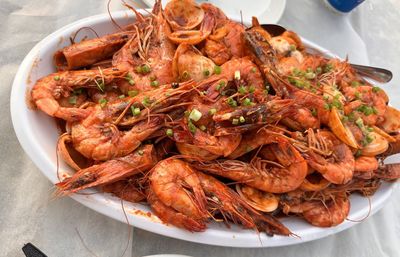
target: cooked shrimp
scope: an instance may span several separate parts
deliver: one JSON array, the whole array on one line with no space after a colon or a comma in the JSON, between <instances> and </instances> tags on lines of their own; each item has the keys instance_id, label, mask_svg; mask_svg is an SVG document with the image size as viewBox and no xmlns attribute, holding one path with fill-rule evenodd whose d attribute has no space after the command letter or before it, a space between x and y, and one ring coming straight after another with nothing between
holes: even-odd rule
<instances>
[{"instance_id":1,"label":"cooked shrimp","mask_svg":"<svg viewBox=\"0 0 400 257\"><path fill-rule=\"evenodd\" d=\"M147 196L147 200L155 214L164 222L167 224L172 224L178 227L186 229L189 231L200 232L205 230L206 228L205 222L201 219L195 219L191 217L179 212L163 203L155 194L150 188Z\"/></svg>"},{"instance_id":2,"label":"cooked shrimp","mask_svg":"<svg viewBox=\"0 0 400 257\"><path fill-rule=\"evenodd\" d=\"M113 68L112 69L98 70L87 70L69 71L54 73L38 80L32 89L31 93L33 101L40 110L51 116L60 118L69 121L76 121L84 118L89 114L87 110L74 107L69 108L60 106L58 100L62 97L67 97L71 95L74 89L83 88L98 88L99 90L103 90L104 86L114 80L123 76L125 72Z\"/></svg>"},{"instance_id":3,"label":"cooked shrimp","mask_svg":"<svg viewBox=\"0 0 400 257\"><path fill-rule=\"evenodd\" d=\"M258 101L262 102L266 98L266 94L264 85L264 81L261 73L258 68L256 64L255 64L248 58L239 58L228 61L221 66L221 74L225 77L230 81L239 80L240 86L253 87L254 91L254 96Z\"/></svg>"},{"instance_id":4,"label":"cooked shrimp","mask_svg":"<svg viewBox=\"0 0 400 257\"><path fill-rule=\"evenodd\" d=\"M361 117L366 125L374 125L384 120L384 115L386 111L387 107L387 97L383 90L376 87L368 86L362 86L352 87L351 86L343 88L343 93L346 98L352 101L345 106L344 109L346 115L352 113L355 119Z\"/></svg>"},{"instance_id":5,"label":"cooked shrimp","mask_svg":"<svg viewBox=\"0 0 400 257\"><path fill-rule=\"evenodd\" d=\"M269 130L269 129L264 128L255 132L249 133L244 135L241 140L239 146L227 157L230 159L236 159L241 156L263 145L264 145L276 142L276 133L280 133L279 128L277 132L273 129Z\"/></svg>"},{"instance_id":6,"label":"cooked shrimp","mask_svg":"<svg viewBox=\"0 0 400 257\"><path fill-rule=\"evenodd\" d=\"M209 134L200 130L201 129L196 129L193 135L193 142L196 146L216 155L225 157L229 155L236 149L240 142L241 134L236 134L221 136L216 137Z\"/></svg>"},{"instance_id":7,"label":"cooked shrimp","mask_svg":"<svg viewBox=\"0 0 400 257\"><path fill-rule=\"evenodd\" d=\"M91 166L91 167L79 170L71 177L67 178L63 181L56 184L57 188L57 195L68 195L87 188L108 184L118 181L139 173L144 172L152 168L155 164L157 160L155 156L154 147L151 145L145 145L134 152L128 155Z\"/></svg>"},{"instance_id":8,"label":"cooked shrimp","mask_svg":"<svg viewBox=\"0 0 400 257\"><path fill-rule=\"evenodd\" d=\"M378 169L379 165L378 161L375 157L361 156L355 159L355 161L354 176L357 177L365 179L369 179L373 177L374 175L374 171Z\"/></svg>"},{"instance_id":9,"label":"cooked shrimp","mask_svg":"<svg viewBox=\"0 0 400 257\"><path fill-rule=\"evenodd\" d=\"M129 72L125 80L120 81L118 85L121 90L125 93L131 90L150 90L154 87L170 83L175 81L172 71L172 62L175 50L175 46L167 39L171 32L168 24L163 15L161 8L161 4L158 0L153 8L152 15L142 24L137 24L135 27L136 36L131 38L113 57L112 65Z\"/></svg>"},{"instance_id":10,"label":"cooked shrimp","mask_svg":"<svg viewBox=\"0 0 400 257\"><path fill-rule=\"evenodd\" d=\"M182 155L191 157L198 158L201 160L213 160L218 158L220 156L215 154L214 154L200 147L193 144L183 143L181 143L177 142L176 145L178 150Z\"/></svg>"},{"instance_id":11,"label":"cooked shrimp","mask_svg":"<svg viewBox=\"0 0 400 257\"><path fill-rule=\"evenodd\" d=\"M400 178L400 164L398 163L394 163L390 164L386 164L380 165L380 167L375 172L375 176L379 178L390 180L394 180Z\"/></svg>"},{"instance_id":12,"label":"cooked shrimp","mask_svg":"<svg viewBox=\"0 0 400 257\"><path fill-rule=\"evenodd\" d=\"M106 35L101 37L92 39L84 40L78 43L75 43L60 50L55 53L54 57L55 65L59 71L66 70L70 70L90 65L95 63L106 59L110 57L118 50L132 37L133 33L132 31L125 31L117 33Z\"/></svg>"},{"instance_id":13,"label":"cooked shrimp","mask_svg":"<svg viewBox=\"0 0 400 257\"><path fill-rule=\"evenodd\" d=\"M122 111L129 106L127 102L122 100L112 103L106 104L106 106L97 105L86 109L90 114L86 118L79 122L71 123L71 137L75 149L87 158L97 160L107 160L129 154L139 146L143 140L162 127L163 118L159 117L150 117L148 121L141 121L127 131L120 131L117 126L113 124L113 120L114 116L117 112Z\"/></svg>"},{"instance_id":14,"label":"cooked shrimp","mask_svg":"<svg viewBox=\"0 0 400 257\"><path fill-rule=\"evenodd\" d=\"M206 204L205 195L200 183L199 177L194 169L190 167L188 163L174 158L171 158L160 161L152 170L149 177L151 189L160 201L165 205L195 220L204 220L208 217L205 208Z\"/></svg>"},{"instance_id":15,"label":"cooked shrimp","mask_svg":"<svg viewBox=\"0 0 400 257\"><path fill-rule=\"evenodd\" d=\"M236 22L226 19L219 22L215 27L213 32L208 38L205 43L204 50L207 56L213 60L217 65L221 65L228 61L232 58L239 58L245 56L245 46L244 41L241 35L244 31L244 26ZM211 5L209 5L203 4L203 9L205 5L207 7Z\"/></svg>"},{"instance_id":16,"label":"cooked shrimp","mask_svg":"<svg viewBox=\"0 0 400 257\"><path fill-rule=\"evenodd\" d=\"M335 184L344 184L352 179L355 165L354 157L349 147L345 144L340 141L330 132L324 130L323 136L327 142L331 145L332 153L329 158L324 157L312 151L305 154L306 159L308 164L314 169L321 173L325 179Z\"/></svg>"},{"instance_id":17,"label":"cooked shrimp","mask_svg":"<svg viewBox=\"0 0 400 257\"><path fill-rule=\"evenodd\" d=\"M208 175L199 172L198 175L202 186L207 197L208 202L207 206L211 215L214 216L220 213L225 221L230 220L236 224L240 224L247 228L251 228L266 232L268 234L273 234L290 235L291 233L288 229L281 224L278 220L267 214L263 215L254 210L253 208L240 198L238 194L218 180Z\"/></svg>"},{"instance_id":18,"label":"cooked shrimp","mask_svg":"<svg viewBox=\"0 0 400 257\"><path fill-rule=\"evenodd\" d=\"M302 214L305 220L311 224L315 226L322 227L331 227L336 226L340 224L345 220L349 213L350 207L350 200L345 196L343 197L337 197L324 203L318 201L310 202L306 203L307 209L303 210Z\"/></svg>"},{"instance_id":19,"label":"cooked shrimp","mask_svg":"<svg viewBox=\"0 0 400 257\"><path fill-rule=\"evenodd\" d=\"M271 145L272 151L279 162L277 167L268 167L268 162L262 160L258 158L251 163L248 163L237 160L224 160L211 162L195 163L194 166L200 170L240 182L266 192L277 193L287 192L296 189L302 183L307 174L307 163L296 149L288 142L282 139L278 139L278 144Z\"/></svg>"}]
</instances>

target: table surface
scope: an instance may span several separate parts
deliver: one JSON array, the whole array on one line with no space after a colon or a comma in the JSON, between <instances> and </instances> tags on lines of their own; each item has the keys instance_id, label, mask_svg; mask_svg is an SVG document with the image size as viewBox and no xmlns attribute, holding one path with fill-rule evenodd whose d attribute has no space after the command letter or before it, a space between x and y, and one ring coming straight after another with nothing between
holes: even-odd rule
<instances>
[{"instance_id":1,"label":"table surface","mask_svg":"<svg viewBox=\"0 0 400 257\"><path fill-rule=\"evenodd\" d=\"M90 210L69 198L53 199L52 194L54 187L41 173L23 152L14 133L9 112L9 99L12 81L21 61L33 46L51 32L78 19L106 11L106 1L89 0L85 1L73 0L48 1L44 0L0 0L0 82L0 102L4 110L0 124L0 218L0 256L22 256L21 247L28 242L32 242L49 256L90 256L89 248L98 256L121 256L126 247L125 257L164 253L175 253L196 256L331 256L400 256L400 209L397 203L400 198L399 186L395 190L393 196L383 209L373 216L351 228L338 234L316 241L293 246L264 249L247 249L207 246L164 237L131 227ZM396 0L368 0L350 15L338 15L326 9L322 1L288 0L286 9L280 23L296 31L301 35L345 57L348 53L350 61L378 66L390 69L394 72L393 82L383 87L391 96L391 104L400 108L400 98L392 97L400 93L400 49L397 44L400 40L400 2ZM113 10L120 9L119 1L114 1L111 6Z\"/></svg>"}]
</instances>

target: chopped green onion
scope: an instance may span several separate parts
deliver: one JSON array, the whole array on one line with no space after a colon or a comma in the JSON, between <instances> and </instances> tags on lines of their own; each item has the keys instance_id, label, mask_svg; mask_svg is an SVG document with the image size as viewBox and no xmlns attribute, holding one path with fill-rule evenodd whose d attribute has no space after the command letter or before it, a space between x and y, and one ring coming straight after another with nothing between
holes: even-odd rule
<instances>
[{"instance_id":1,"label":"chopped green onion","mask_svg":"<svg viewBox=\"0 0 400 257\"><path fill-rule=\"evenodd\" d=\"M232 118L232 124L235 125L239 124L239 120L234 118L233 120Z\"/></svg>"},{"instance_id":2,"label":"chopped green onion","mask_svg":"<svg viewBox=\"0 0 400 257\"><path fill-rule=\"evenodd\" d=\"M312 108L311 111L312 114L315 118L317 115L317 110L314 108Z\"/></svg>"},{"instance_id":3,"label":"chopped green onion","mask_svg":"<svg viewBox=\"0 0 400 257\"><path fill-rule=\"evenodd\" d=\"M77 102L77 96L71 96L70 98L69 96L68 102L73 105L75 105Z\"/></svg>"},{"instance_id":4,"label":"chopped green onion","mask_svg":"<svg viewBox=\"0 0 400 257\"><path fill-rule=\"evenodd\" d=\"M195 125L190 121L188 123L189 131L194 134L195 133L197 129Z\"/></svg>"},{"instance_id":5,"label":"chopped green onion","mask_svg":"<svg viewBox=\"0 0 400 257\"><path fill-rule=\"evenodd\" d=\"M149 78L151 82L152 81L156 80L156 76L155 75L151 75Z\"/></svg>"},{"instance_id":6,"label":"chopped green onion","mask_svg":"<svg viewBox=\"0 0 400 257\"><path fill-rule=\"evenodd\" d=\"M60 80L60 76L56 75L58 76L54 76L53 78L55 81L59 81Z\"/></svg>"},{"instance_id":7,"label":"chopped green onion","mask_svg":"<svg viewBox=\"0 0 400 257\"><path fill-rule=\"evenodd\" d=\"M245 98L242 103L242 105L246 106L250 106L252 103L252 102L249 98Z\"/></svg>"},{"instance_id":8,"label":"chopped green onion","mask_svg":"<svg viewBox=\"0 0 400 257\"><path fill-rule=\"evenodd\" d=\"M121 99L125 98L125 95L123 94L118 97Z\"/></svg>"},{"instance_id":9,"label":"chopped green onion","mask_svg":"<svg viewBox=\"0 0 400 257\"><path fill-rule=\"evenodd\" d=\"M169 128L169 129L166 130L166 135L170 137L174 136L173 135L173 130Z\"/></svg>"},{"instance_id":10,"label":"chopped green onion","mask_svg":"<svg viewBox=\"0 0 400 257\"><path fill-rule=\"evenodd\" d=\"M202 113L196 109L193 109L190 114L189 117L189 119L194 121L196 122L200 120L202 116Z\"/></svg>"},{"instance_id":11,"label":"chopped green onion","mask_svg":"<svg viewBox=\"0 0 400 257\"><path fill-rule=\"evenodd\" d=\"M244 123L246 121L244 117L242 116L241 115L239 119L240 123Z\"/></svg>"},{"instance_id":12,"label":"chopped green onion","mask_svg":"<svg viewBox=\"0 0 400 257\"><path fill-rule=\"evenodd\" d=\"M142 65L141 70L142 73L149 73L151 71L150 66L146 65L148 64L143 64L145 65Z\"/></svg>"},{"instance_id":13,"label":"chopped green onion","mask_svg":"<svg viewBox=\"0 0 400 257\"><path fill-rule=\"evenodd\" d=\"M210 71L207 69L203 71L203 75L207 77L208 76L210 75Z\"/></svg>"},{"instance_id":14,"label":"chopped green onion","mask_svg":"<svg viewBox=\"0 0 400 257\"><path fill-rule=\"evenodd\" d=\"M137 116L140 115L141 111L140 108L139 108L132 106L131 107L131 111L133 116Z\"/></svg>"},{"instance_id":15,"label":"chopped green onion","mask_svg":"<svg viewBox=\"0 0 400 257\"><path fill-rule=\"evenodd\" d=\"M214 65L214 73L218 75L221 74L222 70L220 66L216 65L215 67Z\"/></svg>"},{"instance_id":16,"label":"chopped green onion","mask_svg":"<svg viewBox=\"0 0 400 257\"><path fill-rule=\"evenodd\" d=\"M238 90L239 93L242 94L246 94L247 92L247 88L244 86L240 86Z\"/></svg>"},{"instance_id":17,"label":"chopped green onion","mask_svg":"<svg viewBox=\"0 0 400 257\"><path fill-rule=\"evenodd\" d=\"M201 125L200 128L200 130L205 131L206 130L206 126L205 125Z\"/></svg>"},{"instance_id":18,"label":"chopped green onion","mask_svg":"<svg viewBox=\"0 0 400 257\"><path fill-rule=\"evenodd\" d=\"M227 100L228 105L230 105L232 107L236 107L237 106L237 102L231 97L230 96Z\"/></svg>"},{"instance_id":19,"label":"chopped green onion","mask_svg":"<svg viewBox=\"0 0 400 257\"><path fill-rule=\"evenodd\" d=\"M357 91L356 90L355 95L356 100L360 100L361 98L361 93Z\"/></svg>"},{"instance_id":20,"label":"chopped green onion","mask_svg":"<svg viewBox=\"0 0 400 257\"><path fill-rule=\"evenodd\" d=\"M335 99L334 99L331 104L333 106L339 109L342 109L343 105L342 104L339 100Z\"/></svg>"},{"instance_id":21,"label":"chopped green onion","mask_svg":"<svg viewBox=\"0 0 400 257\"><path fill-rule=\"evenodd\" d=\"M151 103L151 102L148 96L147 96L142 100L142 104L146 107L148 107Z\"/></svg>"},{"instance_id":22,"label":"chopped green onion","mask_svg":"<svg viewBox=\"0 0 400 257\"><path fill-rule=\"evenodd\" d=\"M253 67L251 70L252 73L255 73L257 71L256 67Z\"/></svg>"},{"instance_id":23,"label":"chopped green onion","mask_svg":"<svg viewBox=\"0 0 400 257\"><path fill-rule=\"evenodd\" d=\"M331 109L331 106L327 103L324 104L324 109L329 110Z\"/></svg>"},{"instance_id":24,"label":"chopped green onion","mask_svg":"<svg viewBox=\"0 0 400 257\"><path fill-rule=\"evenodd\" d=\"M358 127L361 128L364 126L363 121L361 118L358 118L355 122Z\"/></svg>"},{"instance_id":25,"label":"chopped green onion","mask_svg":"<svg viewBox=\"0 0 400 257\"><path fill-rule=\"evenodd\" d=\"M226 83L225 85L225 81L221 80L217 86L216 89L217 90L219 91L222 87L225 87Z\"/></svg>"},{"instance_id":26,"label":"chopped green onion","mask_svg":"<svg viewBox=\"0 0 400 257\"><path fill-rule=\"evenodd\" d=\"M249 93L254 93L255 92L255 88L252 84L249 88Z\"/></svg>"},{"instance_id":27,"label":"chopped green onion","mask_svg":"<svg viewBox=\"0 0 400 257\"><path fill-rule=\"evenodd\" d=\"M352 87L358 87L359 86L359 82L357 81L352 81L351 84Z\"/></svg>"},{"instance_id":28,"label":"chopped green onion","mask_svg":"<svg viewBox=\"0 0 400 257\"><path fill-rule=\"evenodd\" d=\"M156 80L155 80L150 83L152 87L158 87L159 86L159 82Z\"/></svg>"},{"instance_id":29,"label":"chopped green onion","mask_svg":"<svg viewBox=\"0 0 400 257\"><path fill-rule=\"evenodd\" d=\"M106 105L108 101L105 99L103 98L99 100L99 103L102 108L106 106L104 105Z\"/></svg>"},{"instance_id":30,"label":"chopped green onion","mask_svg":"<svg viewBox=\"0 0 400 257\"><path fill-rule=\"evenodd\" d=\"M128 92L128 96L133 97L137 96L139 93L139 91L135 90L129 90Z\"/></svg>"},{"instance_id":31,"label":"chopped green onion","mask_svg":"<svg viewBox=\"0 0 400 257\"><path fill-rule=\"evenodd\" d=\"M184 113L185 117L187 117L188 118L190 114L190 112L186 110Z\"/></svg>"},{"instance_id":32,"label":"chopped green onion","mask_svg":"<svg viewBox=\"0 0 400 257\"><path fill-rule=\"evenodd\" d=\"M360 149L358 149L355 154L355 157L357 157L361 156L362 152Z\"/></svg>"},{"instance_id":33,"label":"chopped green onion","mask_svg":"<svg viewBox=\"0 0 400 257\"><path fill-rule=\"evenodd\" d=\"M295 51L296 50L296 46L293 44L291 44L290 47L290 51Z\"/></svg>"},{"instance_id":34,"label":"chopped green onion","mask_svg":"<svg viewBox=\"0 0 400 257\"><path fill-rule=\"evenodd\" d=\"M381 90L382 89L376 86L374 86L373 88L372 86L372 91L375 93Z\"/></svg>"},{"instance_id":35,"label":"chopped green onion","mask_svg":"<svg viewBox=\"0 0 400 257\"><path fill-rule=\"evenodd\" d=\"M325 72L330 72L334 67L335 66L331 63L329 63L325 66L324 71Z\"/></svg>"},{"instance_id":36,"label":"chopped green onion","mask_svg":"<svg viewBox=\"0 0 400 257\"><path fill-rule=\"evenodd\" d=\"M315 71L316 71L317 74L320 74L322 72L322 68L321 67L317 67Z\"/></svg>"},{"instance_id":37,"label":"chopped green onion","mask_svg":"<svg viewBox=\"0 0 400 257\"><path fill-rule=\"evenodd\" d=\"M212 115L213 115L218 111L214 108L213 108L209 110L209 114Z\"/></svg>"},{"instance_id":38,"label":"chopped green onion","mask_svg":"<svg viewBox=\"0 0 400 257\"><path fill-rule=\"evenodd\" d=\"M305 75L306 79L314 79L316 76L317 75L313 72L307 72Z\"/></svg>"}]
</instances>

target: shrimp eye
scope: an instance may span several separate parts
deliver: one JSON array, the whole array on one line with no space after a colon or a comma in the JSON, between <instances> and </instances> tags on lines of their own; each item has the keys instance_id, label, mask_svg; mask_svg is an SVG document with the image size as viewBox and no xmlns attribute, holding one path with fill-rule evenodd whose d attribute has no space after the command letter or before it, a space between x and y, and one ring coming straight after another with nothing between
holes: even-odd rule
<instances>
[{"instance_id":1,"label":"shrimp eye","mask_svg":"<svg viewBox=\"0 0 400 257\"><path fill-rule=\"evenodd\" d=\"M171 85L172 88L175 89L179 87L179 83L175 82L174 81Z\"/></svg>"}]
</instances>

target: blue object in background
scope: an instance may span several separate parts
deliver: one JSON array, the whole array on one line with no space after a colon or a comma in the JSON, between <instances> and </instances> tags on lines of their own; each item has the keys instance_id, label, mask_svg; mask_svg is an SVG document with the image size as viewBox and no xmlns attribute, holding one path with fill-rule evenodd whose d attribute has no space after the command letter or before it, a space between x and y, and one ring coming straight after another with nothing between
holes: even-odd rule
<instances>
[{"instance_id":1,"label":"blue object in background","mask_svg":"<svg viewBox=\"0 0 400 257\"><path fill-rule=\"evenodd\" d=\"M366 0L327 0L328 3L335 9L340 12L345 12L345 13L349 12L359 5L360 4Z\"/></svg>"}]
</instances>

